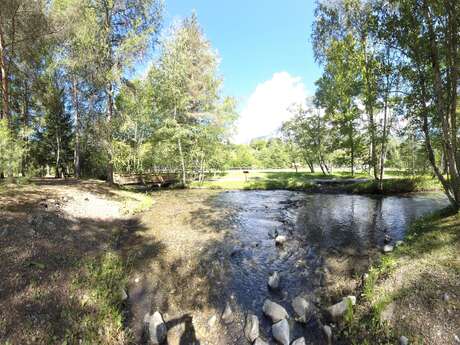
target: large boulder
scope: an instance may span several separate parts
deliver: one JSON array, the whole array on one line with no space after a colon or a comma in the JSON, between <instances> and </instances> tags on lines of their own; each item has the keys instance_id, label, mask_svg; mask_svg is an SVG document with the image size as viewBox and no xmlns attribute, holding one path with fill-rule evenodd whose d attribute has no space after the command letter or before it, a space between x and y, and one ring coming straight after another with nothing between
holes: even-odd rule
<instances>
[{"instance_id":1,"label":"large boulder","mask_svg":"<svg viewBox=\"0 0 460 345\"><path fill-rule=\"evenodd\" d=\"M273 290L275 290L279 288L280 282L280 276L278 272L276 271L271 275L269 277L268 282L268 286Z\"/></svg>"},{"instance_id":2,"label":"large boulder","mask_svg":"<svg viewBox=\"0 0 460 345\"><path fill-rule=\"evenodd\" d=\"M356 297L354 296L348 296L343 298L340 302L333 305L328 308L327 309L328 312L331 318L335 321L337 321L341 319L347 311L349 307L351 307L356 304Z\"/></svg>"},{"instance_id":3,"label":"large boulder","mask_svg":"<svg viewBox=\"0 0 460 345\"><path fill-rule=\"evenodd\" d=\"M263 310L264 314L272 319L272 322L277 322L281 320L285 319L289 316L288 315L287 311L280 305L267 299L264 303L263 308Z\"/></svg>"},{"instance_id":4,"label":"large boulder","mask_svg":"<svg viewBox=\"0 0 460 345\"><path fill-rule=\"evenodd\" d=\"M313 311L313 307L308 301L303 298L299 296L297 296L292 302L291 304L294 310L296 316L296 320L300 322L307 323L310 319L312 317Z\"/></svg>"},{"instance_id":5,"label":"large boulder","mask_svg":"<svg viewBox=\"0 0 460 345\"><path fill-rule=\"evenodd\" d=\"M167 328L165 324L161 314L157 311L152 315L147 314L144 320L146 323L148 331L151 344L156 345L163 344L166 339L167 333Z\"/></svg>"},{"instance_id":6,"label":"large boulder","mask_svg":"<svg viewBox=\"0 0 460 345\"><path fill-rule=\"evenodd\" d=\"M275 340L279 343L283 345L289 345L290 341L290 334L288 321L284 319L272 325L272 333Z\"/></svg>"},{"instance_id":7,"label":"large boulder","mask_svg":"<svg viewBox=\"0 0 460 345\"><path fill-rule=\"evenodd\" d=\"M250 342L254 342L259 336L259 321L256 315L250 314L248 314L246 318L246 322L244 330L244 333L246 337Z\"/></svg>"}]
</instances>

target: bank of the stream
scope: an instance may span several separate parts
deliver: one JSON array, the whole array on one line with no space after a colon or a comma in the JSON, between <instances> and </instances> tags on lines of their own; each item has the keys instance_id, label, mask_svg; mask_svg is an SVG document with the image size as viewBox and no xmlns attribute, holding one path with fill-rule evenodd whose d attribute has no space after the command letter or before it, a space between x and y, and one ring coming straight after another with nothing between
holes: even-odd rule
<instances>
[{"instance_id":1,"label":"bank of the stream","mask_svg":"<svg viewBox=\"0 0 460 345\"><path fill-rule=\"evenodd\" d=\"M263 301L268 298L282 305L289 312L290 340L303 336L308 344L327 344L322 324L331 324L334 344L393 344L402 333L412 341L423 338L424 344L449 344L458 331L458 217L425 219L416 223L419 229L410 235L405 245L397 249L378 264L380 250L388 238L392 244L403 238L412 220L446 205L445 199L436 195L382 196L307 193L292 191L227 191L206 189L160 190L150 193L137 193L111 187L99 181L57 181L49 180L21 186L2 186L0 193L2 225L0 229L1 260L0 305L0 344L143 344L148 342L144 324L145 314L160 311L166 323L168 345L198 344L203 345L246 344L244 330L246 314L252 313L260 319L260 337L274 345L270 322L262 312ZM346 322L331 322L325 309L350 294L357 294L358 300L351 317L347 314ZM306 325L294 321L291 302L299 295L310 303L312 316ZM270 290L267 285L268 278L275 270L281 275L280 290ZM393 305L393 316L388 326L381 326L379 312ZM223 321L222 315L227 303L232 309L231 322ZM370 266L374 267L363 287L360 279ZM286 236L287 241L281 247L275 244L276 235ZM422 315L430 307L436 315ZM420 324L429 320L431 327L426 329ZM411 290L414 286L418 289L414 299ZM434 233L425 230L436 227Z\"/></svg>"},{"instance_id":2,"label":"bank of the stream","mask_svg":"<svg viewBox=\"0 0 460 345\"><path fill-rule=\"evenodd\" d=\"M440 184L433 176L425 175L419 175L413 176L396 171L390 171L383 181L381 189L378 182L374 180L366 173L359 173L352 176L345 172L326 175L319 173L298 172L273 170L274 171L249 171L232 171L224 173L219 176L211 177L202 182L193 182L190 187L195 188L226 190L288 190L324 193L324 192L339 193L366 194L380 194L389 195L420 192L437 191L441 190Z\"/></svg>"},{"instance_id":3,"label":"bank of the stream","mask_svg":"<svg viewBox=\"0 0 460 345\"><path fill-rule=\"evenodd\" d=\"M381 256L357 284L356 294L360 297L353 313L353 317L341 327L340 340L345 344L405 344L426 344L430 345L447 344L460 344L460 215L447 208L417 220L410 227L403 244L397 247L394 251ZM333 293L329 286L328 292Z\"/></svg>"}]
</instances>

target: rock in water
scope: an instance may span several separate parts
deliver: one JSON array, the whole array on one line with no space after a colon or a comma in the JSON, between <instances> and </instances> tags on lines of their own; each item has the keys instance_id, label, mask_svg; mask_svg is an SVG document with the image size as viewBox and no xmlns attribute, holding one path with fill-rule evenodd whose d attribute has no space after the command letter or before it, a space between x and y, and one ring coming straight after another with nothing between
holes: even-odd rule
<instances>
[{"instance_id":1,"label":"rock in water","mask_svg":"<svg viewBox=\"0 0 460 345\"><path fill-rule=\"evenodd\" d=\"M290 342L289 325L286 319L284 319L272 325L272 332L274 339L278 341L280 344L285 345L289 345Z\"/></svg>"},{"instance_id":2,"label":"rock in water","mask_svg":"<svg viewBox=\"0 0 460 345\"><path fill-rule=\"evenodd\" d=\"M383 248L383 252L385 253L392 252L393 250L393 246L391 245L385 245Z\"/></svg>"},{"instance_id":3,"label":"rock in water","mask_svg":"<svg viewBox=\"0 0 460 345\"><path fill-rule=\"evenodd\" d=\"M160 313L157 311L152 315L147 315L146 319L148 326L149 336L151 344L156 345L163 344L166 339L167 333L167 329L162 317Z\"/></svg>"},{"instance_id":4,"label":"rock in water","mask_svg":"<svg viewBox=\"0 0 460 345\"><path fill-rule=\"evenodd\" d=\"M267 345L269 344L260 338L258 338L254 341L253 345Z\"/></svg>"},{"instance_id":5,"label":"rock in water","mask_svg":"<svg viewBox=\"0 0 460 345\"><path fill-rule=\"evenodd\" d=\"M312 315L312 307L308 301L307 301L303 298L299 296L293 299L292 304L291 304L295 312L298 321L305 323L307 323L311 317Z\"/></svg>"},{"instance_id":6,"label":"rock in water","mask_svg":"<svg viewBox=\"0 0 460 345\"><path fill-rule=\"evenodd\" d=\"M225 309L222 315L222 319L224 322L225 323L229 323L233 321L233 313L231 309L230 304L227 302Z\"/></svg>"},{"instance_id":7,"label":"rock in water","mask_svg":"<svg viewBox=\"0 0 460 345\"><path fill-rule=\"evenodd\" d=\"M324 325L323 328L323 332L326 338L327 342L328 345L331 345L332 343L332 330L330 326L326 325Z\"/></svg>"},{"instance_id":8,"label":"rock in water","mask_svg":"<svg viewBox=\"0 0 460 345\"><path fill-rule=\"evenodd\" d=\"M288 313L287 312L283 307L278 304L267 299L264 303L263 307L263 311L265 315L266 315L272 319L272 322L277 322L288 317Z\"/></svg>"},{"instance_id":9,"label":"rock in water","mask_svg":"<svg viewBox=\"0 0 460 345\"><path fill-rule=\"evenodd\" d=\"M244 333L246 337L251 343L255 341L259 336L259 321L256 315L250 314L248 314L246 318L246 322L244 330Z\"/></svg>"},{"instance_id":10,"label":"rock in water","mask_svg":"<svg viewBox=\"0 0 460 345\"><path fill-rule=\"evenodd\" d=\"M278 235L277 237L276 235L275 241L276 245L282 245L287 241L287 237L283 235Z\"/></svg>"},{"instance_id":11,"label":"rock in water","mask_svg":"<svg viewBox=\"0 0 460 345\"><path fill-rule=\"evenodd\" d=\"M408 345L409 343L409 341L407 337L403 336L402 335L399 339L399 344L402 345Z\"/></svg>"},{"instance_id":12,"label":"rock in water","mask_svg":"<svg viewBox=\"0 0 460 345\"><path fill-rule=\"evenodd\" d=\"M305 338L301 337L303 338L299 338L293 341L291 345L306 345Z\"/></svg>"},{"instance_id":13,"label":"rock in water","mask_svg":"<svg viewBox=\"0 0 460 345\"><path fill-rule=\"evenodd\" d=\"M396 241L395 246L398 247L404 244L405 243L401 240L397 240L399 241Z\"/></svg>"},{"instance_id":14,"label":"rock in water","mask_svg":"<svg viewBox=\"0 0 460 345\"><path fill-rule=\"evenodd\" d=\"M356 297L354 296L348 296L344 298L343 297L342 301L327 308L327 310L334 321L336 321L341 318L342 318L344 314L345 314L349 307L355 305L356 301Z\"/></svg>"},{"instance_id":15,"label":"rock in water","mask_svg":"<svg viewBox=\"0 0 460 345\"><path fill-rule=\"evenodd\" d=\"M276 270L271 276L270 274L268 281L268 285L271 289L275 290L279 288L280 280L280 276L278 272Z\"/></svg>"}]
</instances>

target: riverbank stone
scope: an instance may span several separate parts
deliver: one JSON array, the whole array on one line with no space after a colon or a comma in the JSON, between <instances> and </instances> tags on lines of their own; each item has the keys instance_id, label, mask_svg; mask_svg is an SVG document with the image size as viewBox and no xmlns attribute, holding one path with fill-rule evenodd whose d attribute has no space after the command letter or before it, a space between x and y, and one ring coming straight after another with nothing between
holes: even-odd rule
<instances>
[{"instance_id":1,"label":"riverbank stone","mask_svg":"<svg viewBox=\"0 0 460 345\"><path fill-rule=\"evenodd\" d=\"M330 326L328 325L324 325L322 329L327 341L327 344L330 345L332 344L332 330Z\"/></svg>"},{"instance_id":2,"label":"riverbank stone","mask_svg":"<svg viewBox=\"0 0 460 345\"><path fill-rule=\"evenodd\" d=\"M407 337L403 336L402 335L399 339L399 344L402 345L408 345L409 343L409 341Z\"/></svg>"},{"instance_id":3,"label":"riverbank stone","mask_svg":"<svg viewBox=\"0 0 460 345\"><path fill-rule=\"evenodd\" d=\"M383 252L386 253L392 252L394 248L392 245L385 245L383 248Z\"/></svg>"},{"instance_id":4,"label":"riverbank stone","mask_svg":"<svg viewBox=\"0 0 460 345\"><path fill-rule=\"evenodd\" d=\"M268 343L260 338L258 338L254 341L253 345L268 345Z\"/></svg>"},{"instance_id":5,"label":"riverbank stone","mask_svg":"<svg viewBox=\"0 0 460 345\"><path fill-rule=\"evenodd\" d=\"M229 302L227 302L226 306L222 315L222 317L221 317L224 323L231 323L233 320L233 313Z\"/></svg>"},{"instance_id":6,"label":"riverbank stone","mask_svg":"<svg viewBox=\"0 0 460 345\"><path fill-rule=\"evenodd\" d=\"M252 314L248 314L246 318L246 323L244 329L244 333L246 337L250 342L254 342L259 336L259 321L256 315Z\"/></svg>"},{"instance_id":7,"label":"riverbank stone","mask_svg":"<svg viewBox=\"0 0 460 345\"><path fill-rule=\"evenodd\" d=\"M282 245L287 241L287 237L283 235L278 235L277 237L276 235L275 241L276 245Z\"/></svg>"},{"instance_id":8,"label":"riverbank stone","mask_svg":"<svg viewBox=\"0 0 460 345\"><path fill-rule=\"evenodd\" d=\"M327 308L327 310L331 318L335 321L336 321L342 318L345 313L346 313L350 305L352 306L356 304L356 297L354 296L348 296L341 299L343 300Z\"/></svg>"},{"instance_id":9,"label":"riverbank stone","mask_svg":"<svg viewBox=\"0 0 460 345\"><path fill-rule=\"evenodd\" d=\"M305 339L306 338L302 337L300 338L299 338L293 341L291 345L306 345Z\"/></svg>"},{"instance_id":10,"label":"riverbank stone","mask_svg":"<svg viewBox=\"0 0 460 345\"><path fill-rule=\"evenodd\" d=\"M307 323L310 319L312 315L312 305L306 300L300 296L296 296L298 297L295 297L291 304L294 310L296 316L296 320L305 323Z\"/></svg>"},{"instance_id":11,"label":"riverbank stone","mask_svg":"<svg viewBox=\"0 0 460 345\"><path fill-rule=\"evenodd\" d=\"M280 305L267 299L265 301L263 305L263 310L264 314L270 318L271 318L272 322L277 322L281 320L285 319L289 316L288 315L287 311Z\"/></svg>"},{"instance_id":12,"label":"riverbank stone","mask_svg":"<svg viewBox=\"0 0 460 345\"><path fill-rule=\"evenodd\" d=\"M284 319L272 325L272 332L274 339L278 342L283 345L289 345L290 341L290 334L288 321Z\"/></svg>"},{"instance_id":13,"label":"riverbank stone","mask_svg":"<svg viewBox=\"0 0 460 345\"><path fill-rule=\"evenodd\" d=\"M271 276L270 274L268 281L268 285L272 290L276 290L279 288L280 282L280 276L278 272L276 270Z\"/></svg>"},{"instance_id":14,"label":"riverbank stone","mask_svg":"<svg viewBox=\"0 0 460 345\"><path fill-rule=\"evenodd\" d=\"M149 335L150 343L154 345L158 345L163 344L166 339L167 333L167 328L165 324L161 314L157 311L152 315L147 314L144 318L145 324L146 322Z\"/></svg>"}]
</instances>

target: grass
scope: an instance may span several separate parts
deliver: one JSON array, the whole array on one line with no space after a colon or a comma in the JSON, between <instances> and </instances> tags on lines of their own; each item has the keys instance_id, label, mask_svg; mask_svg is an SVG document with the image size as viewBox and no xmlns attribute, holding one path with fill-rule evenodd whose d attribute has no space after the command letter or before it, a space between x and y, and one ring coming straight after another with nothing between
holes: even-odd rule
<instances>
[{"instance_id":1,"label":"grass","mask_svg":"<svg viewBox=\"0 0 460 345\"><path fill-rule=\"evenodd\" d=\"M318 185L314 183L314 179L333 179L345 181L353 177L347 172L336 172L331 175L325 175L321 173L311 173L303 171L299 172L278 170L251 170L247 176L241 171L229 171L214 178L207 180L202 183L196 182L192 183L191 188L202 188L232 190L273 190L277 189L296 190L313 190L318 189ZM390 177L385 178L383 184L383 191L379 190L377 182L370 179L370 176L363 172L355 174L354 178L369 178L369 181L351 183L328 186L328 190L335 190L359 194L392 194L440 190L440 185L437 180L427 175L412 177L405 172L389 171Z\"/></svg>"},{"instance_id":2,"label":"grass","mask_svg":"<svg viewBox=\"0 0 460 345\"><path fill-rule=\"evenodd\" d=\"M321 173L311 173L303 171L298 172L282 170L250 170L246 177L243 171L229 171L222 175L216 178L204 181L203 183L195 182L190 186L193 188L205 188L214 189L237 190L272 190L276 189L299 190L307 190L316 187L313 180L316 179L347 179L352 177L348 172L338 172L331 175L325 175ZM359 173L354 177L367 177L366 173Z\"/></svg>"},{"instance_id":3,"label":"grass","mask_svg":"<svg viewBox=\"0 0 460 345\"><path fill-rule=\"evenodd\" d=\"M392 252L381 257L380 263L370 269L362 290L362 298L356 309L355 317L350 326L341 335L352 344L394 344L401 335L408 337L411 343L429 344L454 343L455 328L460 322L460 317L457 312L460 307L458 292L460 288L460 223L460 215L449 209L445 209L413 223L404 244L398 247ZM449 302L443 301L441 293L448 293L451 297ZM394 308L390 318L382 316L392 308Z\"/></svg>"},{"instance_id":4,"label":"grass","mask_svg":"<svg viewBox=\"0 0 460 345\"><path fill-rule=\"evenodd\" d=\"M377 194L381 193L385 194L408 193L414 192L437 191L441 189L440 183L435 179L429 176L418 176L414 177L404 177L388 178L384 179L381 192L379 189L378 182L373 180L362 182L358 182L350 185L344 186L344 189L352 193L361 194Z\"/></svg>"},{"instance_id":5,"label":"grass","mask_svg":"<svg viewBox=\"0 0 460 345\"><path fill-rule=\"evenodd\" d=\"M86 311L91 309L91 312L85 312L81 314L75 314L75 308L67 316L72 320L71 325L66 331L66 344L72 344L76 343L85 344L126 344L129 338L129 334L125 330L123 323L124 321L122 292L127 283L127 276L126 267L119 254L113 251L109 251L96 258L87 259L86 261L81 263L81 272L75 276L72 286L79 308Z\"/></svg>"}]
</instances>

